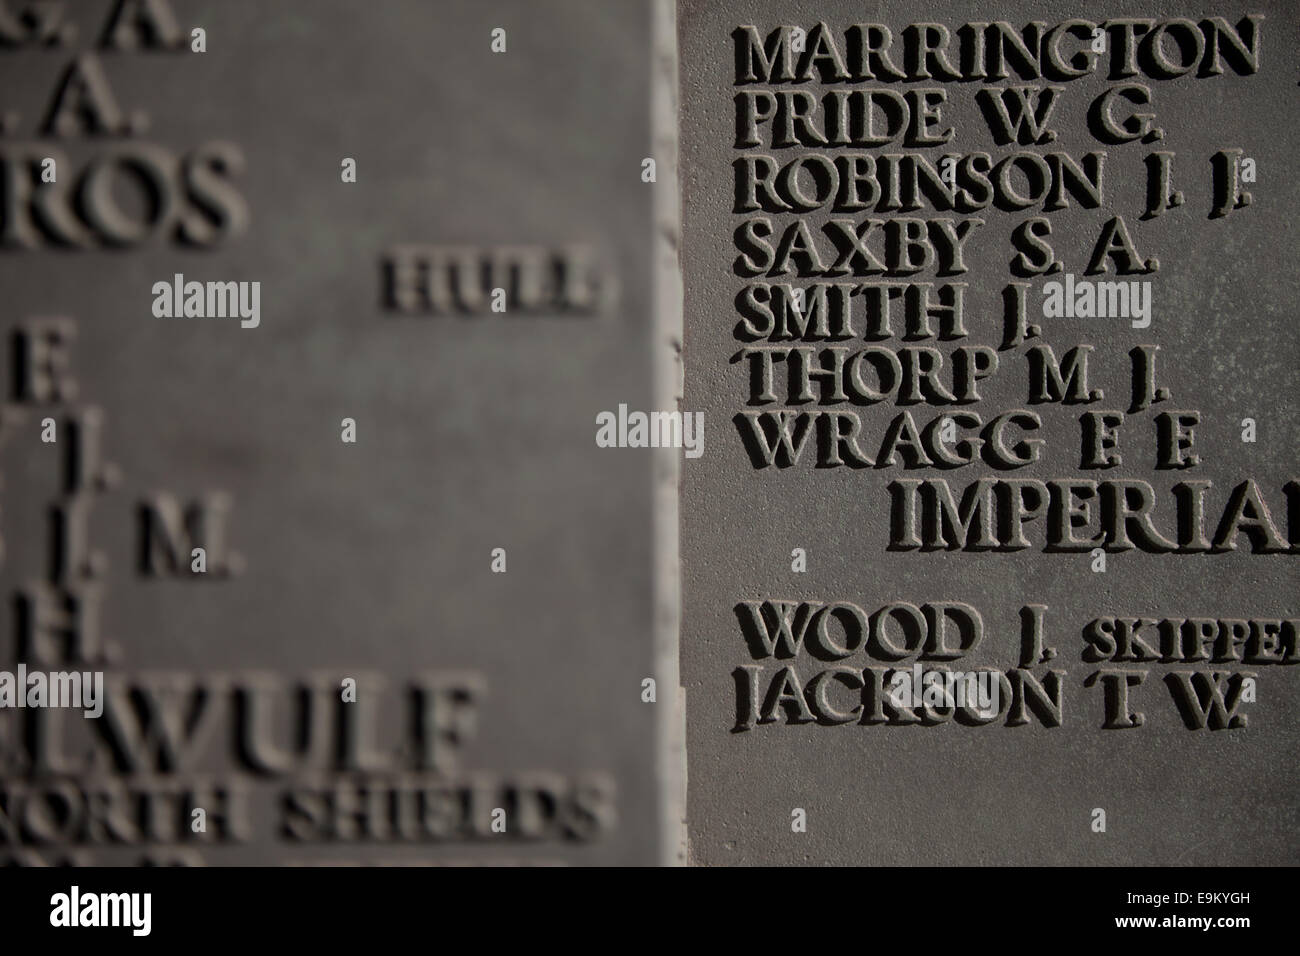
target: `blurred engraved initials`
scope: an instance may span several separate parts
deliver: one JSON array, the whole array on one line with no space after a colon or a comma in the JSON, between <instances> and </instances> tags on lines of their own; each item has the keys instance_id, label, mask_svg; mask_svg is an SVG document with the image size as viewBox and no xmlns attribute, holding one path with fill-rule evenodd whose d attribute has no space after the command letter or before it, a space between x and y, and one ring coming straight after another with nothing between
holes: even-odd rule
<instances>
[{"instance_id":1,"label":"blurred engraved initials","mask_svg":"<svg viewBox=\"0 0 1300 956\"><path fill-rule=\"evenodd\" d=\"M171 494L157 493L146 498L139 506L139 572L145 577L224 577L238 574L243 568L242 557L226 548L226 525L231 507L230 496L220 492L210 494L183 507ZM196 572L192 557L197 549L202 551L207 570Z\"/></svg>"}]
</instances>

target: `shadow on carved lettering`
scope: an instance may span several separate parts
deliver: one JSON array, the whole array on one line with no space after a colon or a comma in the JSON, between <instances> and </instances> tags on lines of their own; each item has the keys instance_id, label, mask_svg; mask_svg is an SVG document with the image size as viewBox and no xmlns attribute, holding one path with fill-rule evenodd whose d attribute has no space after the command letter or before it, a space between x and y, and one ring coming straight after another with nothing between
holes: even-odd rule
<instances>
[{"instance_id":1,"label":"shadow on carved lettering","mask_svg":"<svg viewBox=\"0 0 1300 956\"><path fill-rule=\"evenodd\" d=\"M1146 200L1146 211L1139 217L1141 221L1149 221L1157 216L1151 211L1165 207L1167 198L1163 193L1168 188L1168 184L1159 174L1161 163L1160 157L1150 152L1143 159L1147 171Z\"/></svg>"},{"instance_id":2,"label":"shadow on carved lettering","mask_svg":"<svg viewBox=\"0 0 1300 956\"><path fill-rule=\"evenodd\" d=\"M118 204L118 193L109 185L96 193L93 188L94 180L88 172L75 192L74 207L80 220L91 225L98 239L106 246L128 246L148 239L158 227L171 218L174 204L168 186L170 179L162 165L171 158L160 150L144 145L137 147L138 153L118 153L104 163L116 162L119 168L134 173L133 179L139 187L140 209L129 210L145 214L137 219Z\"/></svg>"},{"instance_id":3,"label":"shadow on carved lettering","mask_svg":"<svg viewBox=\"0 0 1300 956\"><path fill-rule=\"evenodd\" d=\"M15 663L21 663L37 660L30 645L34 634L32 600L29 596L21 592L13 594L12 603L14 626L14 634L18 642L15 648Z\"/></svg>"},{"instance_id":4,"label":"shadow on carved lettering","mask_svg":"<svg viewBox=\"0 0 1300 956\"><path fill-rule=\"evenodd\" d=\"M758 469L774 465L779 468L787 468L796 464L805 443L807 430L813 426L803 412L796 417L790 441L783 441L779 423L771 430L766 425L772 420L767 413L758 413L752 420L743 413L737 413L732 419L754 467ZM759 434L765 439L775 432L767 451L759 441Z\"/></svg>"},{"instance_id":5,"label":"shadow on carved lettering","mask_svg":"<svg viewBox=\"0 0 1300 956\"><path fill-rule=\"evenodd\" d=\"M1032 217L1023 224L1024 232L1021 237L1023 241L1034 240L1033 261L1027 257L1030 250L1019 249L1016 254L1008 263L1008 271L1014 276L1021 278L1034 278L1044 275L1056 274L1062 271L1059 262L1054 262L1045 269L1039 267L1040 257L1044 266L1046 258L1053 255L1052 249L1043 247L1040 243L1050 235L1050 226L1045 217ZM1009 286L1003 288L1004 314L1011 315L1016 302L1013 290Z\"/></svg>"},{"instance_id":6,"label":"shadow on carved lettering","mask_svg":"<svg viewBox=\"0 0 1300 956\"><path fill-rule=\"evenodd\" d=\"M1237 713L1245 679L1254 675L1243 673L1225 675L1221 672L1173 671L1163 677L1188 730L1209 730L1245 729L1247 725L1247 716Z\"/></svg>"},{"instance_id":7,"label":"shadow on carved lettering","mask_svg":"<svg viewBox=\"0 0 1300 956\"><path fill-rule=\"evenodd\" d=\"M1023 146L1040 145L1039 141L1044 138L1043 134L1035 135L1032 129L1036 124L1032 122L1020 122L1013 138L1003 131L1003 120L994 102L1003 102L1001 98L1005 90L1009 93L1009 88L1001 87L995 90L988 88L977 90L975 96L976 103L983 116L987 128L991 133L996 144L1000 146L1010 145L1014 142ZM1036 99L1033 104L1028 104L1023 107L1031 111L1037 110L1038 102Z\"/></svg>"},{"instance_id":8,"label":"shadow on carved lettering","mask_svg":"<svg viewBox=\"0 0 1300 956\"><path fill-rule=\"evenodd\" d=\"M1087 112L1086 125L1091 135L1099 142L1109 145L1120 145L1134 141L1132 136L1119 137L1109 131L1105 113L1113 101L1104 96L1097 96L1092 102ZM1140 103L1128 96L1120 95L1115 97L1125 103L1150 108L1150 95L1148 91L1146 102ZM1123 129L1135 120L1131 117L1119 124ZM1135 128L1129 132L1136 132Z\"/></svg>"},{"instance_id":9,"label":"shadow on carved lettering","mask_svg":"<svg viewBox=\"0 0 1300 956\"><path fill-rule=\"evenodd\" d=\"M749 387L747 405L756 406L770 403L774 398L766 398L760 397L769 394L767 386L763 379L763 365L758 362L750 362L748 371ZM739 364L745 360L745 349L734 352L728 359L728 364Z\"/></svg>"},{"instance_id":10,"label":"shadow on carved lettering","mask_svg":"<svg viewBox=\"0 0 1300 956\"><path fill-rule=\"evenodd\" d=\"M1286 497L1288 514L1287 525L1288 540L1291 544L1291 553L1300 552L1300 483L1295 480L1290 480L1283 487L1283 492Z\"/></svg>"}]
</instances>

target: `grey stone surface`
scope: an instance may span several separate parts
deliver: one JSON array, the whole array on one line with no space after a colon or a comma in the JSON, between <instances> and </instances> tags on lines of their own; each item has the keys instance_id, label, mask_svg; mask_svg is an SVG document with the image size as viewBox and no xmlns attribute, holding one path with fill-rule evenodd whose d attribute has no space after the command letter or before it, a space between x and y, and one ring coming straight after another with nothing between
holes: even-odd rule
<instances>
[{"instance_id":1,"label":"grey stone surface","mask_svg":"<svg viewBox=\"0 0 1300 956\"><path fill-rule=\"evenodd\" d=\"M985 11L960 3L692 3L679 4L686 409L703 411L712 431L706 455L682 466L682 670L687 699L690 858L697 864L1280 864L1300 861L1296 790L1297 668L1279 663L1086 661L1084 629L1094 618L1296 619L1296 478L1298 353L1294 325L1296 192L1290 170L1297 91L1290 53L1296 37L1295 8L1283 3L1102 4L1012 3ZM1096 402L1028 404L1027 342L998 352L999 371L979 384L980 402L955 406L786 402L783 366L777 365L777 402L748 406L748 367L735 356L753 344L736 337L738 294L748 282L812 283L812 279L737 275L735 233L747 217L768 216L776 235L801 218L820 242L828 219L896 219L899 211L736 212L734 163L745 152L794 155L991 153L995 160L1012 152L1105 152L1102 206L1051 211L902 212L905 216L986 220L967 245L967 273L943 278L924 270L917 281L964 281L967 336L950 342L848 339L814 347L938 347L946 383L955 349L1003 342L1003 286L1028 282L1031 317L1058 358L1073 345L1090 344L1089 383L1105 393ZM820 19L843 48L844 29L858 23L886 23L899 45L909 23L960 24L1000 19L1016 25L1129 17L1239 18L1263 13L1261 67L1254 75L1115 79L1102 72L1066 81L1049 124L1059 134L1054 142L1024 146L995 144L975 96L989 85L1049 85L1042 80L738 84L733 30L751 24L764 37L783 24L811 31ZM1018 668L1022 605L1045 605L1045 640L1057 656L1027 668L1037 678L1063 670L1059 727L1030 714L1025 726L963 726L943 718L932 726L790 723L785 713L737 732L737 667L759 666L759 705L778 666L791 664L804 683L828 667L891 667L860 649L842 661L817 660L806 647L790 660L754 659L740 626L745 601L852 602L869 614L893 602L960 601L979 609L985 636L974 652L945 666ZM1155 490L1153 524L1174 538L1174 484L1206 480L1207 535L1212 539L1233 488L1253 478L1290 553L1258 553L1244 531L1232 553L1161 553L1109 547L1105 573L1094 573L1089 551L1044 552L1046 515L1025 524L1031 548L1022 550L890 550L890 481L945 479L956 493L978 479L1145 481ZM908 410L921 428L941 414L1025 409L1041 416L1041 459L1027 467L999 471L979 461L961 468L814 467L813 444L792 468L755 467L733 417L777 407L859 413L861 448L875 460L890 419ZM825 148L737 147L735 95L743 89L827 90L943 88L940 129L955 128L950 144L924 147ZM1152 282L1153 320L1145 330L1118 319L1041 319L1043 276L1013 277L1011 231L1034 215L1051 220L1050 243L1068 271L1081 277L1105 221L1121 214L1141 255L1160 260ZM1257 701L1241 705L1247 727L1189 730L1174 700L1175 671L1257 676ZM1156 143L1102 144L1088 129L1088 108L1107 88L1122 83L1146 85L1163 138ZM1233 147L1258 163L1251 206L1212 219L1212 154ZM1080 468L1080 415L1103 409L1125 413L1116 468ZM1165 410L1199 412L1194 468L1158 469L1156 415ZM1146 670L1129 703L1146 721L1137 729L1103 729L1103 687L1085 683L1098 670ZM1171 150L1183 206L1146 221L1146 154ZM1158 344L1156 376L1168 400L1130 413L1129 351ZM858 701L850 679L830 678L829 702L845 712ZM807 572L791 571L794 548L807 549ZM1240 440L1246 417L1257 423L1257 442ZM806 832L791 831L795 808L806 812ZM1106 832L1092 829L1097 808L1106 811Z\"/></svg>"},{"instance_id":2,"label":"grey stone surface","mask_svg":"<svg viewBox=\"0 0 1300 956\"><path fill-rule=\"evenodd\" d=\"M17 248L12 206L0 263L3 326L45 341L52 327L31 319L62 315L76 327L60 382L76 379L76 395L29 395L6 373L0 590L9 601L103 590L101 603L76 631L97 627L107 658L51 638L38 654L28 637L52 618L5 623L3 668L104 670L115 695L97 722L67 712L0 710L0 786L7 798L0 855L31 861L261 863L654 863L673 858L680 815L664 792L661 748L674 722L640 697L643 678L664 676L659 698L670 708L674 579L663 576L651 453L593 444L597 412L658 401L672 353L655 318L654 196L638 172L651 147L651 6L572 3L174 3L180 51L99 49L111 4L71 4L76 33L56 45L0 50L3 110L16 115L0 144L11 189L53 139L39 131L63 70L78 56L93 54L122 113L147 115L147 128L120 136L73 131L59 140L58 188L71 191L98 158L153 143L163 171L212 143L230 144L242 169L225 171L248 221L203 249L176 242L174 214L211 231L221 219L177 190L174 212L154 212L130 165L107 164L122 223L167 219L124 248L54 248L35 224L30 248ZM418 293L394 309L385 292L384 257L405 246L472 247L477 264L522 246L563 258L569 301L526 307L527 283L557 280L496 272L485 287L510 286L511 313L428 314ZM230 498L224 536L240 567L190 576L186 547L176 573L142 571L139 507L169 493L180 507L213 491ZM260 281L260 326L244 329L235 319L154 317L152 285L178 273L197 281ZM117 471L107 487L62 485L65 456L75 452L70 416L92 405L102 412L102 459ZM291 750L296 689L318 680L311 756L259 774L240 739ZM48 513L55 504L89 509L77 524L99 556L94 568L50 568L58 539ZM180 741L161 757L133 737L153 706ZM192 807L207 808L207 835L187 833ZM164 820L151 830L140 821L142 793ZM266 731L244 731L249 709L274 721ZM206 29L207 53L189 52L189 30ZM343 677L358 680L358 703L341 703ZM58 443L39 440L46 415L58 421ZM357 160L357 183L340 182L344 157ZM492 549L506 549L507 573L491 573ZM491 52L491 30L507 30L507 52ZM356 420L356 444L340 441L342 419ZM491 831L493 808L507 810L505 834Z\"/></svg>"}]
</instances>

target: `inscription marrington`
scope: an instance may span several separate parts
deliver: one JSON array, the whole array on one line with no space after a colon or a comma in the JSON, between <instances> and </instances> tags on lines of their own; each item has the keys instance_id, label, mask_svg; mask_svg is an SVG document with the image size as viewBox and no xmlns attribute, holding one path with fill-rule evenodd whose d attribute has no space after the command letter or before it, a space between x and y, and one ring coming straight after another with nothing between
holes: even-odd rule
<instances>
[{"instance_id":1,"label":"inscription marrington","mask_svg":"<svg viewBox=\"0 0 1300 956\"><path fill-rule=\"evenodd\" d=\"M594 413L622 402L648 408L670 356L651 322L653 198L636 174L651 145L651 6L611 9L576 3L220 3L109 1L0 7L1 320L5 329L0 589L14 609L0 633L0 669L103 671L106 701L98 720L65 709L0 707L0 862L34 863L547 862L652 864L670 856L660 772L663 720L641 700L642 680L661 675L654 614L666 593L655 548L656 495L648 457L603 455L590 441ZM484 314L476 323L406 320L401 310ZM393 297L383 294L383 263L404 249ZM441 271L436 249L474 250ZM500 286L505 315L483 302Z\"/></svg>"},{"instance_id":2,"label":"inscription marrington","mask_svg":"<svg viewBox=\"0 0 1300 956\"><path fill-rule=\"evenodd\" d=\"M1294 864L1300 857L1296 792L1300 502L1296 277L1288 261L1298 206L1290 169L1297 87L1285 65L1297 12L1284 3L1179 2L1151 11L1115 4L1014 3L980 19L956 2L803 5L761 0L724 4L680 2L686 405L735 428L683 471L683 677L688 703L688 814L692 859L700 863ZM957 677L985 693L950 694Z\"/></svg>"}]
</instances>

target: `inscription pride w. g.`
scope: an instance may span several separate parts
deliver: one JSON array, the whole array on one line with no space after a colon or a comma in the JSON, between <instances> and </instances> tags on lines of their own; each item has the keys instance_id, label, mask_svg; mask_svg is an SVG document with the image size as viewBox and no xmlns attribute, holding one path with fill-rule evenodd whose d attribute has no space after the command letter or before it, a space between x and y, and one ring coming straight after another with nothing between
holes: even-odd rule
<instances>
[{"instance_id":1,"label":"inscription pride w. g.","mask_svg":"<svg viewBox=\"0 0 1300 956\"><path fill-rule=\"evenodd\" d=\"M1197 477L1199 410L1178 405L1157 374L1158 343L1134 343L1124 355L1110 343L1061 342L1048 320L1067 316L1151 326L1151 281L1089 276L1156 276L1161 264L1141 253L1127 216L1113 209L1105 177L1145 176L1147 203L1137 211L1142 222L1170 214L1187 200L1172 188L1173 150L1054 150L1056 106L1075 91L1070 82L1103 74L1119 82L1088 98L1088 129L1099 144L1156 144L1167 140L1150 108L1153 81L1257 73L1263 17L1247 15L1234 25L1224 19L1010 24L910 24L896 36L885 24L735 29L735 275L746 280L736 295L735 356L747 383L735 425L756 468L872 469L889 476L890 553L922 550L1083 552L1103 571L1107 555L1138 549L1156 554L1298 553L1286 533L1300 499L1300 484L1264 489L1248 474L1226 484ZM1228 664L1245 660L1296 663L1295 621L1136 620L1122 622L1118 649L1114 623L1089 625L1085 661ZM880 659L956 659L983 636L977 611L965 610L972 644L958 653L940 654L925 637L940 616L903 602L870 616L852 603L769 602L748 605L750 632L782 635L790 658L810 624L817 635L840 628L831 659L864 650L869 633L891 648ZM823 671L801 677L788 664L752 688L759 666L737 670L739 723L828 719ZM1255 675L1218 666L1169 674L1171 690L1191 727L1243 727L1236 705L1254 700ZM999 213L1015 214L1009 272L1020 279L1065 275L1042 283L1042 317L1031 314L1035 283L1011 280L993 302L969 295L969 250L998 223ZM1236 147L1208 156L1207 216L1215 220L1249 207L1255 165ZM1078 466L1098 476L1017 477L1066 437L1048 432L1036 405L1078 406ZM923 719L891 708L882 686L906 670L833 671L866 723ZM1052 244L1054 212L1108 208L1078 279ZM951 150L962 138L944 83L986 82L975 97L998 152ZM1059 723L1062 671L1050 671L1051 691L1025 670L1042 660L1032 654L1004 676L1014 714L1027 683ZM1159 488L1146 478L1123 477L1121 438L1154 448L1154 468L1180 476ZM1088 678L1106 691L1108 727L1137 726L1124 704L1128 683L1103 670ZM979 392L993 379L1018 375L1027 384L1026 407L1001 409ZM1096 383L1097 365L1121 357L1129 383L1121 406ZM955 474L983 466L997 477L911 477L929 470ZM989 317L1001 314L1001 342L983 342ZM1042 633L1030 630L1023 640L1041 648ZM1147 642L1160 626L1164 651ZM1025 617L1041 629L1042 613Z\"/></svg>"}]
</instances>

